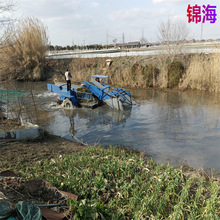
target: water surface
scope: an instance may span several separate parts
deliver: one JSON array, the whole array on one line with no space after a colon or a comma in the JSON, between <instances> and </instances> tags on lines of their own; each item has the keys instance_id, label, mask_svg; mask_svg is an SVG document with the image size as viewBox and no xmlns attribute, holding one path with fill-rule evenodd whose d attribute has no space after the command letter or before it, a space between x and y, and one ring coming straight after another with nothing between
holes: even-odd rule
<instances>
[{"instance_id":1,"label":"water surface","mask_svg":"<svg viewBox=\"0 0 220 220\"><path fill-rule=\"evenodd\" d=\"M150 155L157 161L177 165L184 163L195 168L205 168L210 167L220 171L220 100L218 95L201 92L185 92L171 91L167 92L156 90L131 90L132 96L135 103L131 110L126 112L119 112L111 109L107 106L99 107L95 109L81 108L77 108L70 111L65 111L59 108L52 108L49 104L57 100L57 96L51 93L46 90L46 83L17 83L10 86L16 89L28 90L32 89L39 111L39 115L42 126L49 132L66 138L72 140L78 139L89 144L93 144L97 143L103 146L108 145L118 145L130 147L147 152ZM6 85L0 84L0 88L5 88ZM8 83L6 87L10 87Z\"/></svg>"}]
</instances>

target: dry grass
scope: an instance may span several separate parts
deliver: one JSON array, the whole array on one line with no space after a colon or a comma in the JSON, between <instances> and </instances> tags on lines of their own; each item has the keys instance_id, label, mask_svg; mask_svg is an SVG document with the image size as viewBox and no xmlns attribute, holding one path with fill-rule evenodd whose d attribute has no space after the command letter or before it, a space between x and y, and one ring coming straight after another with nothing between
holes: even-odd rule
<instances>
[{"instance_id":1,"label":"dry grass","mask_svg":"<svg viewBox=\"0 0 220 220\"><path fill-rule=\"evenodd\" d=\"M122 87L141 88L145 88L149 86L153 86L153 82L152 78L155 74L155 78L158 74L158 69L156 66L155 58L143 57L122 57L120 58L112 58L112 64L109 68L106 64L107 58L83 58L73 59L71 63L67 67L71 72L73 77L73 81L79 81L90 80L91 76L96 74L109 75L109 84L118 86Z\"/></svg>"},{"instance_id":2,"label":"dry grass","mask_svg":"<svg viewBox=\"0 0 220 220\"><path fill-rule=\"evenodd\" d=\"M90 81L91 76L97 74L109 75L109 84L113 86L125 88L146 88L151 87L166 88L170 88L174 87L183 90L189 89L216 92L220 92L220 76L219 72L220 62L220 55L216 54L191 54L179 55L173 58L167 55L157 54L159 55L149 56L125 57L110 58L113 61L110 67L106 67L105 63L108 58L78 58L74 59L64 67L62 66L63 73L65 68L69 68L73 77L73 81L82 81L86 80ZM169 72L170 68L168 68L176 63L178 63L178 68L172 68L172 78ZM170 78L175 79L175 85L171 87L169 82ZM64 80L63 74L61 76Z\"/></svg>"},{"instance_id":3,"label":"dry grass","mask_svg":"<svg viewBox=\"0 0 220 220\"><path fill-rule=\"evenodd\" d=\"M85 80L90 81L91 76L97 74L103 74L103 70L105 62L105 58L87 58L89 59L83 58L75 58L77 59L73 59L71 63L70 63L68 67L74 79L72 80L77 81L81 81L83 82Z\"/></svg>"},{"instance_id":4,"label":"dry grass","mask_svg":"<svg viewBox=\"0 0 220 220\"><path fill-rule=\"evenodd\" d=\"M180 89L189 89L204 90L214 92L220 92L220 75L219 71L220 63L220 56L219 54L215 54L207 55L202 54L200 55L194 55L191 59L189 66L182 80L182 82L180 86Z\"/></svg>"},{"instance_id":5,"label":"dry grass","mask_svg":"<svg viewBox=\"0 0 220 220\"><path fill-rule=\"evenodd\" d=\"M1 46L1 50L0 61L1 59L0 68L0 73L6 75L8 79L28 80L41 80L44 76L43 69L45 62L45 54L47 50L48 39L45 26L38 19L34 18L28 18L19 21L16 26L12 26L3 34L4 42Z\"/></svg>"}]
</instances>

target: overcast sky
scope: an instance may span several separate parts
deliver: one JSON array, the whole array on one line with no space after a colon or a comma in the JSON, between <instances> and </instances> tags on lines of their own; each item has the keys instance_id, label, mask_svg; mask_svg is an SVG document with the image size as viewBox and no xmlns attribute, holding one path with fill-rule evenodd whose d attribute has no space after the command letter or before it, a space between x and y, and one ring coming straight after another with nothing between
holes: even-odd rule
<instances>
[{"instance_id":1,"label":"overcast sky","mask_svg":"<svg viewBox=\"0 0 220 220\"><path fill-rule=\"evenodd\" d=\"M47 26L49 38L52 45L59 45L63 46L76 44L79 45L84 45L96 43L100 44L113 43L113 39L117 39L117 43L122 42L122 35L124 34L125 42L135 41L139 41L143 34L146 39L150 42L156 42L158 39L158 25L160 21L163 21L169 19L183 19L190 29L190 38L201 39L201 26L203 29L202 36L205 39L213 38L212 39L220 38L220 0L199 0L195 1L185 0L35 0L18 0L17 3L19 9L14 13L16 13L24 17L33 16L38 18ZM187 12L187 7L189 3L192 7L196 4L200 6L209 4L213 6L217 6L216 12L217 14L217 21L211 25L209 21L207 21L203 24L203 28L201 22L196 24L194 23L188 23Z\"/></svg>"}]
</instances>

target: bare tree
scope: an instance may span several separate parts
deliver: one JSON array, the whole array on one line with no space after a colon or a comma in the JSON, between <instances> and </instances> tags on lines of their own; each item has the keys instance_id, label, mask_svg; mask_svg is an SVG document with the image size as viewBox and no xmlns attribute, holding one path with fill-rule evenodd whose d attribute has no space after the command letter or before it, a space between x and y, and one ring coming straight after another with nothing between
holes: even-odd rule
<instances>
[{"instance_id":1,"label":"bare tree","mask_svg":"<svg viewBox=\"0 0 220 220\"><path fill-rule=\"evenodd\" d=\"M1 1L0 2L0 25L4 25L12 21L11 17L8 16L9 11L10 13L13 12L16 6L16 4L14 2L10 1L5 1L7 2Z\"/></svg>"},{"instance_id":2,"label":"bare tree","mask_svg":"<svg viewBox=\"0 0 220 220\"><path fill-rule=\"evenodd\" d=\"M189 34L189 30L186 24L183 20L178 20L180 19L174 20L169 19L166 21L161 21L158 27L159 35L159 39L161 42L165 47L166 52L173 58L178 54L182 52L182 49L187 39Z\"/></svg>"},{"instance_id":3,"label":"bare tree","mask_svg":"<svg viewBox=\"0 0 220 220\"><path fill-rule=\"evenodd\" d=\"M9 25L11 25L13 23L14 19L12 17L12 13L15 9L16 8L16 4L14 2L10 1L4 1L0 0L0 35L1 35L4 33L4 31L8 29ZM1 36L0 37L0 49L2 48L4 44L4 40L2 36Z\"/></svg>"}]
</instances>

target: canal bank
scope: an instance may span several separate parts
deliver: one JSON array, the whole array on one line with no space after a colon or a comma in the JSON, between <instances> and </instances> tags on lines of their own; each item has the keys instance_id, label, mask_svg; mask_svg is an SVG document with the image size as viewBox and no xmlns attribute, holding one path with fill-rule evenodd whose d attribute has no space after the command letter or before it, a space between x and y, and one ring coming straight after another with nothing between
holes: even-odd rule
<instances>
[{"instance_id":1,"label":"canal bank","mask_svg":"<svg viewBox=\"0 0 220 220\"><path fill-rule=\"evenodd\" d=\"M48 76L53 81L64 81L63 75L67 67L69 69L73 76L72 82L77 81L83 82L85 80L90 80L91 76L97 74L109 75L109 83L117 87L126 88L137 88L142 89L151 88L183 90L194 90L214 92L215 93L220 92L220 80L219 75L220 67L220 54L209 53L209 54L202 53L200 54L183 54L175 56L170 56L162 54L143 56L138 56L106 57L80 58L48 59ZM109 60L111 61L109 66Z\"/></svg>"},{"instance_id":2,"label":"canal bank","mask_svg":"<svg viewBox=\"0 0 220 220\"><path fill-rule=\"evenodd\" d=\"M26 166L31 166L39 161L46 158L49 159L54 157L58 155L67 155L71 153L78 152L82 151L83 145L51 134L45 133L46 134L40 138L42 139L28 140L22 140L18 141L14 140L1 140L0 143L1 158L0 159L0 171L8 170L13 168L18 171L17 169L19 164Z\"/></svg>"},{"instance_id":3,"label":"canal bank","mask_svg":"<svg viewBox=\"0 0 220 220\"><path fill-rule=\"evenodd\" d=\"M96 74L107 75L109 76L109 83L117 87L126 88L140 88L138 89L153 87L163 89L188 90L210 91L215 93L220 92L220 80L219 76L220 66L220 53L188 53L176 55L168 55L161 53L151 55L130 56L112 57L100 57L84 58L80 57L74 58L66 58L63 55L61 59L52 58L48 58L43 65L42 73L39 77L39 79L31 78L32 75L27 76L24 71L18 75L14 74L2 74L0 78L1 81L9 80L32 81L46 80L51 82L58 81L64 82L64 73L68 67L73 76L72 81L82 82L85 80L90 80L91 76Z\"/></svg>"}]
</instances>

